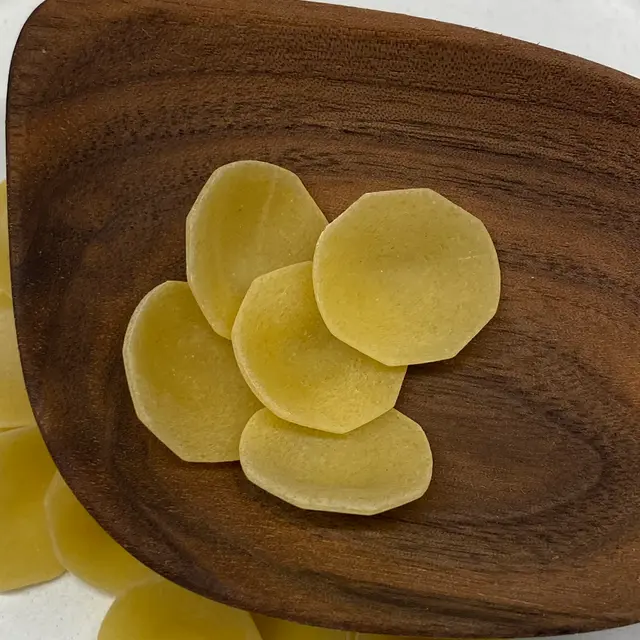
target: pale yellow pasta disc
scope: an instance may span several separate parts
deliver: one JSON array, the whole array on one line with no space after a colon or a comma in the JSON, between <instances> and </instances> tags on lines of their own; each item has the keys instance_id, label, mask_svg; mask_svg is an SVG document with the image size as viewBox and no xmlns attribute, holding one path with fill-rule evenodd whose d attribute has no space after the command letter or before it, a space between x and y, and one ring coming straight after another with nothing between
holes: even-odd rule
<instances>
[{"instance_id":1,"label":"pale yellow pasta disc","mask_svg":"<svg viewBox=\"0 0 640 640\"><path fill-rule=\"evenodd\" d=\"M45 508L48 525L57 557L60 562L67 570L94 587L116 595L121 593L142 582L154 577L154 573L139 562L109 536L80 503L65 483L60 474L56 473L45 496Z\"/></svg>"},{"instance_id":2,"label":"pale yellow pasta disc","mask_svg":"<svg viewBox=\"0 0 640 640\"><path fill-rule=\"evenodd\" d=\"M25 386L19 353L12 305L10 295L0 292L0 430L16 427L35 425L35 421Z\"/></svg>"},{"instance_id":3,"label":"pale yellow pasta disc","mask_svg":"<svg viewBox=\"0 0 640 640\"><path fill-rule=\"evenodd\" d=\"M261 406L244 381L237 367L231 344L213 331L197 305L186 282L167 282L157 287L144 298L132 316L125 339L123 353L129 388L138 417L164 444L182 459L193 462L217 462L237 460L240 434L249 417Z\"/></svg>"},{"instance_id":4,"label":"pale yellow pasta disc","mask_svg":"<svg viewBox=\"0 0 640 640\"><path fill-rule=\"evenodd\" d=\"M44 506L45 492L55 472L55 467L37 427L26 427L0 433L0 591L5 592L48 581L60 576L64 571L56 557L47 527Z\"/></svg>"},{"instance_id":5,"label":"pale yellow pasta disc","mask_svg":"<svg viewBox=\"0 0 640 640\"><path fill-rule=\"evenodd\" d=\"M297 176L289 171L277 166L257 161L241 161L221 167L212 175L197 200L187 220L187 270L189 283L199 304L215 331L229 339L234 320L241 302L250 284L256 277L284 266L312 259L317 239L328 222Z\"/></svg>"},{"instance_id":6,"label":"pale yellow pasta disc","mask_svg":"<svg viewBox=\"0 0 640 640\"><path fill-rule=\"evenodd\" d=\"M261 640L260 635L249 613L220 604L190 592L163 579L158 579L134 588L117 599L107 613L98 635L98 640Z\"/></svg>"},{"instance_id":7,"label":"pale yellow pasta disc","mask_svg":"<svg viewBox=\"0 0 640 640\"><path fill-rule=\"evenodd\" d=\"M352 640L352 634L348 632L304 625L280 619L259 615L254 615L254 619L263 640Z\"/></svg>"},{"instance_id":8,"label":"pale yellow pasta disc","mask_svg":"<svg viewBox=\"0 0 640 640\"><path fill-rule=\"evenodd\" d=\"M245 474L250 481L270 493L300 508L366 515L371 515L388 510L417 499L425 493L431 480L433 462L429 443L421 427L398 411L392 410L363 427L345 435L332 434L302 427L283 421L264 408L249 421L243 433L240 446L240 460Z\"/></svg>"},{"instance_id":9,"label":"pale yellow pasta disc","mask_svg":"<svg viewBox=\"0 0 640 640\"><path fill-rule=\"evenodd\" d=\"M387 367L338 340L328 331L318 311L313 292L311 263L307 262L278 270L254 280L242 304L233 331L233 346L240 369L257 396L272 412L284 419L304 426L336 433L345 433L361 426L388 411L396 402L406 371L404 367Z\"/></svg>"},{"instance_id":10,"label":"pale yellow pasta disc","mask_svg":"<svg viewBox=\"0 0 640 640\"><path fill-rule=\"evenodd\" d=\"M351 206L322 233L314 258L314 288L322 317L333 334L351 346L388 365L405 365L437 361L453 357L477 334L496 313L500 294L500 273L498 259L491 237L481 221L442 196L428 189L368 193Z\"/></svg>"}]
</instances>

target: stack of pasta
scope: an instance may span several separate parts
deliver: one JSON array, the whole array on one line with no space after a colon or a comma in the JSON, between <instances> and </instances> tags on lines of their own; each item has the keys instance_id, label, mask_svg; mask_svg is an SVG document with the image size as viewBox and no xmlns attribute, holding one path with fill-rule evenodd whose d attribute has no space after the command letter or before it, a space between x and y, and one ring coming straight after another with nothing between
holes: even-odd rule
<instances>
[{"instance_id":1,"label":"stack of pasta","mask_svg":"<svg viewBox=\"0 0 640 640\"><path fill-rule=\"evenodd\" d=\"M482 221L428 188L365 194L330 225L298 177L284 168L252 160L225 165L213 173L187 217L186 282L166 282L156 287L141 302L132 317L124 344L124 359L131 395L139 419L168 447L185 461L208 463L239 460L247 477L260 487L297 507L371 516L424 496L432 476L432 454L424 429L394 408L409 365L452 358L481 330L496 312L500 293L500 270L494 245Z\"/></svg>"}]
</instances>

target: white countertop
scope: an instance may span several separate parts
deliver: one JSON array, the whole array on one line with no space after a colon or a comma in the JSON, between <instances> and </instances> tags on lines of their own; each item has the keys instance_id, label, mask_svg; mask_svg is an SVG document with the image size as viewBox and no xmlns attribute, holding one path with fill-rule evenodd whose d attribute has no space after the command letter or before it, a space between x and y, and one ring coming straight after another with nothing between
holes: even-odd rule
<instances>
[{"instance_id":1,"label":"white countertop","mask_svg":"<svg viewBox=\"0 0 640 640\"><path fill-rule=\"evenodd\" d=\"M337 0L326 0L333 4L347 4L420 16L481 28L552 47L590 59L640 77L640 0ZM111 601L68 576L50 584L8 595L0 595L0 640L95 640L101 619ZM0 119L4 122L7 77L12 50L21 28L33 8L39 4L39 0L0 0ZM581 637L593 640L640 640L640 625ZM4 177L5 155L3 142L0 146L0 180Z\"/></svg>"}]
</instances>

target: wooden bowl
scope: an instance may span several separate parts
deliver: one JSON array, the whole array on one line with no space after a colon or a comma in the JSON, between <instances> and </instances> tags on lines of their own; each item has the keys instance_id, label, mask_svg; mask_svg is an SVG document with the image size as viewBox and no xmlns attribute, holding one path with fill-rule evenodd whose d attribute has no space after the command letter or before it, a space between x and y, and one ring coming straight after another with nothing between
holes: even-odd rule
<instances>
[{"instance_id":1,"label":"wooden bowl","mask_svg":"<svg viewBox=\"0 0 640 640\"><path fill-rule=\"evenodd\" d=\"M239 607L317 625L400 634L443 636L524 636L594 630L640 620L640 82L598 65L496 35L407 17L282 0L49 0L30 20L22 34L12 68L8 115L10 214L15 305L26 380L42 431L62 472L85 505L118 541L158 572L195 591ZM184 223L186 214L208 175L222 163L247 158L271 161L297 171L331 219L366 191L425 186L438 190L484 220L497 243L504 275L504 294L498 318L454 361L411 369L398 407L425 427L436 455L435 481L425 499L381 516L369 518L306 512L284 504L248 483L237 464L212 466L182 463L136 420L124 375L120 349L129 317L143 295L165 279L185 279Z\"/></svg>"}]
</instances>

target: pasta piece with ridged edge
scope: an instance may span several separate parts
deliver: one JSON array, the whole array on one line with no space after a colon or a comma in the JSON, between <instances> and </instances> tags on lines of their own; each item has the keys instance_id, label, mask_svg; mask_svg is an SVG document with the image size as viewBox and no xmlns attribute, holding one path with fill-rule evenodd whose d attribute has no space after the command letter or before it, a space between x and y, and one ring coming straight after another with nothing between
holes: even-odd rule
<instances>
[{"instance_id":1,"label":"pasta piece with ridged edge","mask_svg":"<svg viewBox=\"0 0 640 640\"><path fill-rule=\"evenodd\" d=\"M130 321L123 347L123 355L130 392L137 415L150 431L180 458L192 462L220 462L237 460L240 435L247 421L261 406L243 379L235 360L231 343L214 332L200 310L186 282L169 281L153 289L139 304Z\"/></svg>"},{"instance_id":2,"label":"pasta piece with ridged edge","mask_svg":"<svg viewBox=\"0 0 640 640\"><path fill-rule=\"evenodd\" d=\"M138 586L116 599L104 618L97 640L206 640L213 639L236 640L262 640L250 614L246 612L213 601L186 590L166 580L160 578Z\"/></svg>"},{"instance_id":3,"label":"pasta piece with ridged edge","mask_svg":"<svg viewBox=\"0 0 640 640\"><path fill-rule=\"evenodd\" d=\"M397 399L406 371L405 367L387 367L343 343L331 335L320 317L313 293L311 263L307 262L281 269L256 279L249 289L240 309L233 329L232 342L238 365L247 382L264 405L281 418L307 427L338 433L349 432L378 417L393 407Z\"/></svg>"},{"instance_id":4,"label":"pasta piece with ridged edge","mask_svg":"<svg viewBox=\"0 0 640 640\"><path fill-rule=\"evenodd\" d=\"M496 312L500 295L500 269L496 251L488 231L480 220L437 193L426 188L365 194L326 228L319 240L314 258L314 289L320 312L328 328L336 337L373 358L390 366L417 364L453 358L486 325Z\"/></svg>"},{"instance_id":5,"label":"pasta piece with ridged edge","mask_svg":"<svg viewBox=\"0 0 640 640\"><path fill-rule=\"evenodd\" d=\"M216 332L226 338L230 338L235 317L247 290L256 277L285 266L312 259L318 237L327 224L326 219L298 177L293 173L279 166L259 161L239 161L221 167L215 171L202 190L187 219L187 271L189 284L204 314Z\"/></svg>"},{"instance_id":6,"label":"pasta piece with ridged edge","mask_svg":"<svg viewBox=\"0 0 640 640\"><path fill-rule=\"evenodd\" d=\"M9 591L49 581L61 575L64 571L55 554L47 526L44 505L45 492L55 472L55 466L37 427L24 427L0 433L0 537L0 592Z\"/></svg>"},{"instance_id":7,"label":"pasta piece with ridged edge","mask_svg":"<svg viewBox=\"0 0 640 640\"><path fill-rule=\"evenodd\" d=\"M338 435L298 426L282 420L264 408L255 414L248 423L242 435L240 446L240 459L243 470L249 480L266 491L300 508L363 515L374 515L418 499L426 492L431 480L433 463L431 451L426 435L418 424L394 409L366 425L345 435Z\"/></svg>"}]
</instances>

